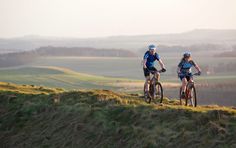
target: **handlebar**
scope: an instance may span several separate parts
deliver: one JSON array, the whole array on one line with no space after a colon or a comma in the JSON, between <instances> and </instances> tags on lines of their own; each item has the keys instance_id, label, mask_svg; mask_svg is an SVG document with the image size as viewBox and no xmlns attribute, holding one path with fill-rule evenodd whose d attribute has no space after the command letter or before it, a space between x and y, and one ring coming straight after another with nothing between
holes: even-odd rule
<instances>
[{"instance_id":1,"label":"handlebar","mask_svg":"<svg viewBox=\"0 0 236 148\"><path fill-rule=\"evenodd\" d=\"M200 73L196 73L192 74L191 73L189 74L185 74L179 73L178 76L184 75L189 76L200 76L201 74Z\"/></svg>"},{"instance_id":2,"label":"handlebar","mask_svg":"<svg viewBox=\"0 0 236 148\"><path fill-rule=\"evenodd\" d=\"M195 73L192 75L196 76L200 76L202 74L199 73Z\"/></svg>"},{"instance_id":3,"label":"handlebar","mask_svg":"<svg viewBox=\"0 0 236 148\"><path fill-rule=\"evenodd\" d=\"M150 70L147 68L146 68L149 72L153 74L154 73L158 72L159 73L164 73L166 71L161 70L163 69L155 71L154 70Z\"/></svg>"}]
</instances>

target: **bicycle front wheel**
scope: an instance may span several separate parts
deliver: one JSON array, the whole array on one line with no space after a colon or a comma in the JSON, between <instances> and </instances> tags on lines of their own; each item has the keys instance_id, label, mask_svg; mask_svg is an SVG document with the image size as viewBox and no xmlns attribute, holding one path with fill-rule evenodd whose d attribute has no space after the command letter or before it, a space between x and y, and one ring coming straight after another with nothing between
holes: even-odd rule
<instances>
[{"instance_id":1,"label":"bicycle front wheel","mask_svg":"<svg viewBox=\"0 0 236 148\"><path fill-rule=\"evenodd\" d=\"M197 102L196 89L194 85L193 84L192 88L190 88L187 92L186 101L186 105L188 105L188 104L193 107L196 107L197 106Z\"/></svg>"},{"instance_id":2,"label":"bicycle front wheel","mask_svg":"<svg viewBox=\"0 0 236 148\"><path fill-rule=\"evenodd\" d=\"M182 98L182 87L180 87L179 93L180 105L183 105L184 103L184 99L186 98Z\"/></svg>"},{"instance_id":3,"label":"bicycle front wheel","mask_svg":"<svg viewBox=\"0 0 236 148\"><path fill-rule=\"evenodd\" d=\"M144 90L143 88L144 96L144 101L148 103L152 102L151 101L150 93L149 91L146 95L145 88L145 84L144 86Z\"/></svg>"},{"instance_id":4,"label":"bicycle front wheel","mask_svg":"<svg viewBox=\"0 0 236 148\"><path fill-rule=\"evenodd\" d=\"M151 98L153 99L154 103L158 103L156 102L162 103L163 99L163 88L160 82L156 82L156 85L152 85L150 86L150 90Z\"/></svg>"}]
</instances>

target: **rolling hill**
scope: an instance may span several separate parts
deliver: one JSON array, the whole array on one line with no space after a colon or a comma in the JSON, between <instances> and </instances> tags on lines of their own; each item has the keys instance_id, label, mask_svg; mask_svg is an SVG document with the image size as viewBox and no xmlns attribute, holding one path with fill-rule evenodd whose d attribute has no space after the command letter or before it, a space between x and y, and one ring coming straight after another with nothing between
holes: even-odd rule
<instances>
[{"instance_id":1,"label":"rolling hill","mask_svg":"<svg viewBox=\"0 0 236 148\"><path fill-rule=\"evenodd\" d=\"M236 141L235 135L236 131L236 112L235 108L215 106L202 106L194 108L179 106L176 100L169 101L166 97L163 104L147 104L138 96L133 94L117 93L106 90L77 90L68 92L49 88L42 88L38 93L38 86L33 87L18 85L7 83L1 83L0 100L0 147L95 147L208 147L236 147ZM16 91L18 87L21 91Z\"/></svg>"},{"instance_id":2,"label":"rolling hill","mask_svg":"<svg viewBox=\"0 0 236 148\"><path fill-rule=\"evenodd\" d=\"M11 67L24 65L33 62L37 59L41 57L47 57L51 56L56 57L60 56L69 57L135 57L138 55L137 54L131 51L122 49L99 49L87 47L58 47L48 46L46 47L41 47L34 50L18 52L3 53L2 55L0 51L0 68L3 67Z\"/></svg>"},{"instance_id":3,"label":"rolling hill","mask_svg":"<svg viewBox=\"0 0 236 148\"><path fill-rule=\"evenodd\" d=\"M58 47L48 46L46 47L41 47L35 50L36 53L41 56L70 56L89 57L133 57L137 56L135 53L128 50L120 49L99 49L87 47Z\"/></svg>"},{"instance_id":4,"label":"rolling hill","mask_svg":"<svg viewBox=\"0 0 236 148\"><path fill-rule=\"evenodd\" d=\"M31 84L50 87L57 87L71 90L76 88L76 89L80 88L89 89L97 88L110 89L119 89L119 86L115 86L112 84L119 82L132 82L133 80L126 79L122 78L115 78L99 76L92 75L80 73L73 71L69 69L59 67L47 66L37 66L33 67L24 67L13 69L6 69L0 70L0 81L6 82L10 82L20 84L26 84L30 85Z\"/></svg>"},{"instance_id":5,"label":"rolling hill","mask_svg":"<svg viewBox=\"0 0 236 148\"><path fill-rule=\"evenodd\" d=\"M4 49L9 49L13 50L14 49L26 51L24 50L32 50L44 46L48 46L71 47L87 47L100 48L117 48L138 50L145 45L149 44L150 42L154 43L155 42L159 44L166 45L176 45L187 46L195 44L225 44L230 45L235 44L236 40L236 30L225 30L203 29L197 29L182 33L164 34L143 35L117 36L106 37L94 38L72 38L46 37L34 35L35 36L27 36L15 38L5 39L0 39L0 49L6 50Z\"/></svg>"},{"instance_id":6,"label":"rolling hill","mask_svg":"<svg viewBox=\"0 0 236 148\"><path fill-rule=\"evenodd\" d=\"M100 76L96 74L90 75L92 74L80 73L70 69L54 66L32 66L28 67L23 67L7 69L0 69L0 81L8 83L8 82L13 83L27 85L46 87L58 88L62 88L66 90L83 89L104 89L111 90L117 92L135 93L142 94L144 80L140 79L136 79L116 77ZM235 93L235 87L236 89L235 80L236 75L226 76L218 75L220 76L202 76L195 79L197 89L198 101L199 104L217 104L227 106L236 106ZM165 96L171 99L178 98L178 92L180 84L177 80L177 78L168 77L164 77L164 73L162 78L161 76L161 80L164 90Z\"/></svg>"}]
</instances>

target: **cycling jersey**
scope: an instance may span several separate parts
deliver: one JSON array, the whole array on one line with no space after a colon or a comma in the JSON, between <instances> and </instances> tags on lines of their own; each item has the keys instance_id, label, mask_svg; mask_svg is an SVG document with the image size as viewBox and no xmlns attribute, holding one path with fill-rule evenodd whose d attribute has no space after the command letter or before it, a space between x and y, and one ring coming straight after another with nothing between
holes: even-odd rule
<instances>
[{"instance_id":1,"label":"cycling jersey","mask_svg":"<svg viewBox=\"0 0 236 148\"><path fill-rule=\"evenodd\" d=\"M148 68L153 67L154 67L155 62L156 60L159 61L160 59L160 57L156 52L153 56L148 50L144 55L143 59L147 60L146 65Z\"/></svg>"},{"instance_id":2,"label":"cycling jersey","mask_svg":"<svg viewBox=\"0 0 236 148\"><path fill-rule=\"evenodd\" d=\"M196 66L195 62L191 60L189 61L182 60L179 64L178 67L180 68L180 72L183 74L186 73L184 74L191 73L191 68L192 66Z\"/></svg>"}]
</instances>

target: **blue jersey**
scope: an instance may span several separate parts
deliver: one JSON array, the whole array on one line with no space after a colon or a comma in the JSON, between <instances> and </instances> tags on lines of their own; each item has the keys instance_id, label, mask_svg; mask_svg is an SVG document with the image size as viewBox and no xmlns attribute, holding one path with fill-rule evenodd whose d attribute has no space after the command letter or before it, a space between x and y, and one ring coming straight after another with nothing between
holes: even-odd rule
<instances>
[{"instance_id":1,"label":"blue jersey","mask_svg":"<svg viewBox=\"0 0 236 148\"><path fill-rule=\"evenodd\" d=\"M148 68L153 67L154 67L155 62L156 60L159 61L160 60L160 56L156 53L153 55L149 53L151 52L148 51L144 54L144 58L143 59L147 60L146 65Z\"/></svg>"},{"instance_id":2,"label":"blue jersey","mask_svg":"<svg viewBox=\"0 0 236 148\"><path fill-rule=\"evenodd\" d=\"M182 60L179 64L178 66L180 69L181 73L191 73L191 68L192 66L196 66L195 62L191 60L189 61Z\"/></svg>"}]
</instances>

